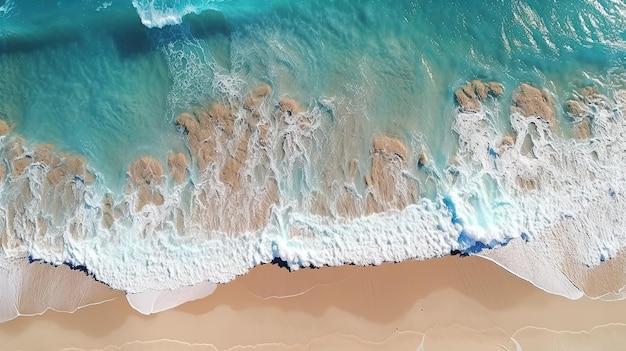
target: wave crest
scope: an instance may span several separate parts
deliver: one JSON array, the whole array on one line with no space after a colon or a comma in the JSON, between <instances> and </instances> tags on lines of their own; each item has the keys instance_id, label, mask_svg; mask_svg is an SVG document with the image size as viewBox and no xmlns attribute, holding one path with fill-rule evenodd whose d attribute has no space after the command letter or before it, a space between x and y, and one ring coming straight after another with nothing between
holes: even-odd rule
<instances>
[{"instance_id":1,"label":"wave crest","mask_svg":"<svg viewBox=\"0 0 626 351\"><path fill-rule=\"evenodd\" d=\"M176 25L182 23L183 17L191 13L198 13L210 8L213 4L222 0L206 0L202 1L186 0L133 0L132 3L138 14L143 25L149 28L162 28L169 25Z\"/></svg>"}]
</instances>

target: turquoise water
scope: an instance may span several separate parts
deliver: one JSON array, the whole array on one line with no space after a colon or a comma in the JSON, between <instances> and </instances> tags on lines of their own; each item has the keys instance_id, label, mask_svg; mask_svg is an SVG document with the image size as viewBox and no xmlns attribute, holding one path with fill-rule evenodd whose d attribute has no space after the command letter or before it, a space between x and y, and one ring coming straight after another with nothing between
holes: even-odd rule
<instances>
[{"instance_id":1,"label":"turquoise water","mask_svg":"<svg viewBox=\"0 0 626 351\"><path fill-rule=\"evenodd\" d=\"M212 86L215 72L233 75L249 86L259 81L271 83L278 95L289 95L312 105L325 98L345 99L351 103L354 118L367 118L366 134L386 132L424 137L440 166L449 159L454 137L450 134L453 92L468 79L479 78L502 81L509 92L521 81L553 87L559 92L569 93L573 84L584 84L583 72L595 76L624 63L624 33L615 29L623 26L623 4L607 2L563 3L536 1L491 1L470 6L460 1L433 2L423 1L376 2L335 1L324 3L282 1L189 1L142 3L89 1L58 3L43 1L7 1L0 28L2 53L1 65L2 116L16 123L17 131L30 140L53 143L88 156L98 170L112 178L139 153L122 154L110 151L117 148L147 152L157 145L179 147L171 133L172 116L225 92ZM149 29L142 25L138 12L182 14L191 7L200 13L188 15L177 28ZM169 51L162 48L174 44Z\"/></svg>"},{"instance_id":2,"label":"turquoise water","mask_svg":"<svg viewBox=\"0 0 626 351\"><path fill-rule=\"evenodd\" d=\"M330 182L322 175L346 168L350 158L360 159L355 188L363 192L374 137L383 134L401 138L412 153L407 172L419 182L421 196L433 202L416 204L426 215L409 214L404 220L429 217L448 224L435 213L450 212L441 200L447 193L464 192L453 187L471 178L469 170L458 183L444 180L452 157L458 153L459 139L466 138L459 130L459 111L454 100L454 91L473 78L502 82L506 93L499 99L485 102L490 122L500 131L511 130L510 104L512 91L523 82L548 89L553 96L559 121L566 126L572 121L563 111L564 102L580 87L593 85L610 98L621 86L626 53L626 4L613 1L586 1L497 0L474 3L453 0L439 1L260 1L126 0L65 2L0 0L0 116L31 144L52 143L57 149L83 155L99 180L94 199L108 191L122 199L129 165L141 155L151 155L165 164L170 152L183 152L189 157L184 135L173 125L178 114L218 101L240 102L260 82L271 85L273 106L283 96L295 98L315 121L311 139L294 137L269 168L277 173L281 202L272 220L283 239L288 221L306 221L308 227L323 230L291 213L307 217L312 192L330 193L344 181ZM467 208L459 207L459 216L473 217L466 222L485 230L498 225L500 210L492 202L511 201L511 194L503 194L504 181L489 173L469 198ZM155 216L170 224L169 210L180 205L186 215L192 212L195 191L208 181L193 170L185 190L163 190L184 196L182 200L165 200L167 209ZM517 226L496 238L486 237L485 246L521 236ZM127 232L142 232L144 216L138 219L129 214ZM420 251L420 257L433 257L459 248L454 243L433 251ZM433 163L422 170L416 161L420 150L426 150ZM301 251L293 261L302 262L314 251ZM455 228L450 236L467 238L464 230ZM533 227L535 223L526 216L519 226ZM571 135L571 129L564 128L555 135ZM90 235L99 236L101 230L96 224ZM308 244L289 242L289 248ZM245 261L248 267L263 259Z\"/></svg>"},{"instance_id":3,"label":"turquoise water","mask_svg":"<svg viewBox=\"0 0 626 351\"><path fill-rule=\"evenodd\" d=\"M0 29L2 36L2 76L3 116L16 122L17 131L34 141L50 142L88 156L103 169L122 167L131 160L111 151L115 146L145 151L169 141L172 115L223 92L210 88L216 70L237 76L247 83L262 81L272 83L278 95L289 95L306 102L329 97L359 100L358 113L376 126L370 133L391 131L393 122L423 133L432 150L445 150L449 142L453 92L468 79L485 78L503 82L509 91L522 80L545 86L553 84L559 92L568 92L572 83L582 82L581 72L597 75L621 64L624 58L624 34L618 30L623 23L620 3L587 2L570 5L555 2L490 1L470 6L462 2L399 1L395 3L335 1L323 5L306 2L287 1L159 2L150 7L137 0L136 8L171 8L181 14L185 8L214 9L187 16L180 28L148 29L142 25L134 7L124 1L65 3L7 1ZM203 55L182 65L158 49L173 42L178 46L170 56ZM435 155L440 163L446 162L449 150ZM181 103L166 107L168 94ZM176 78L187 81L187 87L177 86Z\"/></svg>"}]
</instances>

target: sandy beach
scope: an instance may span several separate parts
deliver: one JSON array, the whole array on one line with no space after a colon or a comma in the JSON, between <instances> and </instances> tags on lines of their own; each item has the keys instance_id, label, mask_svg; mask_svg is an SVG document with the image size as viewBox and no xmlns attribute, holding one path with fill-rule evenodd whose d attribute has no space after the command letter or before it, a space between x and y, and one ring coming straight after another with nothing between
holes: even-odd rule
<instances>
[{"instance_id":1,"label":"sandy beach","mask_svg":"<svg viewBox=\"0 0 626 351\"><path fill-rule=\"evenodd\" d=\"M155 315L144 316L130 308L122 293L113 301L80 309L73 314L51 311L40 316L22 317L0 325L0 350L119 350L305 350L417 350L421 346L423 350L516 350L516 341L523 350L586 349L616 350L626 339L626 301L610 302L589 299L571 300L545 293L487 260L477 257L446 257L422 262L415 261L366 267L349 266L289 272L276 266L266 265L255 268L248 274L218 288L213 295Z\"/></svg>"}]
</instances>

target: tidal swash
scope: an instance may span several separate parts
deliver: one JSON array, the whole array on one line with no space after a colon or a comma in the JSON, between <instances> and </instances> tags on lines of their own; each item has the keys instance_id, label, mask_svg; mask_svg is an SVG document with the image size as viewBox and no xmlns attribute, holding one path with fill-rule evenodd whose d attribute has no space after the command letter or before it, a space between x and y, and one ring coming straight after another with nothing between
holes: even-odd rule
<instances>
[{"instance_id":1,"label":"tidal swash","mask_svg":"<svg viewBox=\"0 0 626 351\"><path fill-rule=\"evenodd\" d=\"M16 263L26 259L79 268L111 287L135 294L212 283L225 283L263 263L279 262L291 269L349 264L366 265L456 254L485 256L548 292L576 298L586 294L621 300L622 289L587 284L603 262L614 259L626 245L626 36L626 3L601 0L562 4L555 1L511 0L471 3L463 1L362 1L126 0L66 2L6 0L0 3L0 269L7 282L19 278L24 268ZM4 298L1 319L12 318L11 298ZM5 283L4 297L18 293Z\"/></svg>"}]
</instances>

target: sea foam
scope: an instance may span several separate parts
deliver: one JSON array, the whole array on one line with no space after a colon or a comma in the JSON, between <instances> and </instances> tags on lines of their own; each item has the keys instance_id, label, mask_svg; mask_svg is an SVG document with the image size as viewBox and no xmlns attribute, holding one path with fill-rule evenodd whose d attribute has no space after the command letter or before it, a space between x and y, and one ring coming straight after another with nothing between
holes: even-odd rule
<instances>
[{"instance_id":1,"label":"sea foam","mask_svg":"<svg viewBox=\"0 0 626 351\"><path fill-rule=\"evenodd\" d=\"M50 189L49 175L55 168L40 160L35 151L12 136L1 137L11 167L3 182L3 227L9 229L3 251L9 257L30 256L47 262L85 266L99 280L129 293L173 289L202 282L225 283L257 265L279 259L293 269L311 266L334 266L350 263L362 265L437 257L454 252L471 253L508 244L509 240L521 238L543 248L556 268L570 265L595 266L615 255L626 243L620 229L624 224L618 209L623 207L624 185L617 158L626 151L619 149L623 143L623 91L617 90L613 100L592 101L585 105L592 119L592 138L573 139L555 133L544 119L534 116L526 117L516 112L510 114L510 123L516 134L515 142L501 143L503 132L496 127L495 114L486 102L478 112L457 111L453 130L460 136L458 153L439 181L440 194L435 199L423 198L403 208L351 218L315 215L293 200L288 183L279 182L280 198L271 208L268 220L259 230L222 232L217 227L209 232L199 221L211 214L195 215L204 192L214 187L218 193L229 194L212 168L191 176L192 182L177 186L155 180L171 177L150 171L158 178L145 178L148 189L163 196L159 202L141 205L134 189L114 201L119 216L109 228L103 227L103 184L86 182L71 175ZM273 134L275 148L257 148L258 139L250 139L248 146L268 157L273 170L277 179L287 179L296 172L292 165L308 160L316 142L315 128L299 136L297 127L305 116L318 113L314 109L289 116L284 123L271 126L286 131ZM21 173L16 173L17 160L32 158ZM240 211L225 202L215 209ZM185 219L182 229L174 223L181 212ZM270 108L261 113L282 113Z\"/></svg>"},{"instance_id":2,"label":"sea foam","mask_svg":"<svg viewBox=\"0 0 626 351\"><path fill-rule=\"evenodd\" d=\"M478 197L487 201L495 211L489 218L511 233L523 234L527 241L527 249L521 249L522 244L514 246L523 252L501 255L497 251L484 253L510 269L545 289L571 297L580 296L568 286L579 279L580 271L612 258L624 247L624 219L621 213L624 208L624 178L621 171L622 167L624 118L624 90L610 91L614 98L611 102L600 96L586 101L584 116L591 119L591 137L575 139L553 131L545 120L513 113L510 117L510 124L518 137L512 145L499 146L502 132L495 129L489 119L489 111L473 115L459 114L454 128L459 135L465 159L469 164L462 163L460 173L472 180L470 186L464 185L460 189L478 189ZM495 198L477 184L494 181L498 190ZM534 265L543 265L545 273L541 274ZM500 204L505 204L510 210L500 211Z\"/></svg>"},{"instance_id":3,"label":"sea foam","mask_svg":"<svg viewBox=\"0 0 626 351\"><path fill-rule=\"evenodd\" d=\"M207 297L215 291L217 285L209 282L204 282L191 287L182 287L178 289L159 291L146 291L142 293L132 294L127 294L126 297L129 303L133 308L141 313L146 314L156 313L170 309L187 302Z\"/></svg>"},{"instance_id":4,"label":"sea foam","mask_svg":"<svg viewBox=\"0 0 626 351\"><path fill-rule=\"evenodd\" d=\"M4 18L11 15L11 13L14 9L15 5L13 1L11 0L6 0L2 6L0 6L0 18Z\"/></svg>"},{"instance_id":5,"label":"sea foam","mask_svg":"<svg viewBox=\"0 0 626 351\"><path fill-rule=\"evenodd\" d=\"M141 20L142 24L149 28L162 28L166 26L180 24L185 16L192 13L197 13L211 8L216 4L223 0L179 0L175 1L159 0L132 0L132 3L136 10Z\"/></svg>"}]
</instances>

